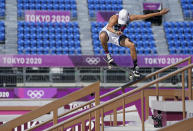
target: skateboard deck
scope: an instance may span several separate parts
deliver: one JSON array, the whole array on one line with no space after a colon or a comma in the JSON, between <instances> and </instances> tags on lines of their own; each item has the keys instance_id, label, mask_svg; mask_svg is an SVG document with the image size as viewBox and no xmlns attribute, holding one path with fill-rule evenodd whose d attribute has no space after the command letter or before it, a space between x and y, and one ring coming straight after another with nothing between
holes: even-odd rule
<instances>
[{"instance_id":1,"label":"skateboard deck","mask_svg":"<svg viewBox=\"0 0 193 131\"><path fill-rule=\"evenodd\" d=\"M120 67L119 65L114 62L108 63L108 62L103 56L104 61L107 63L109 71L111 68L112 70L114 66L115 67L123 71L129 71L129 82L132 82L139 81L145 77L144 75L140 75L140 77L135 77L132 70L133 69L127 68L128 69Z\"/></svg>"},{"instance_id":2,"label":"skateboard deck","mask_svg":"<svg viewBox=\"0 0 193 131\"><path fill-rule=\"evenodd\" d=\"M133 79L129 81L124 85L122 87L123 89L128 87L128 85L132 85L137 83L141 81L145 78L145 75L141 75L141 76L136 78L135 76L134 79Z\"/></svg>"}]
</instances>

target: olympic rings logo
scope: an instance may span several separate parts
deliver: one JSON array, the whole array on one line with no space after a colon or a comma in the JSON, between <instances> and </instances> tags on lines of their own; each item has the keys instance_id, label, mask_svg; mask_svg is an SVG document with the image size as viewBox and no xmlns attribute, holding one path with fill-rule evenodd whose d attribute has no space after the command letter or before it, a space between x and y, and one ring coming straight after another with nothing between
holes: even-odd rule
<instances>
[{"instance_id":1,"label":"olympic rings logo","mask_svg":"<svg viewBox=\"0 0 193 131\"><path fill-rule=\"evenodd\" d=\"M87 57L86 60L87 63L91 65L96 65L100 62L100 58L98 57Z\"/></svg>"},{"instance_id":2,"label":"olympic rings logo","mask_svg":"<svg viewBox=\"0 0 193 131\"><path fill-rule=\"evenodd\" d=\"M33 90L28 90L27 93L28 96L30 96L30 98L34 99L38 99L42 97L43 95L44 97L44 91L42 90L37 91L39 90L35 90L31 91Z\"/></svg>"}]
</instances>

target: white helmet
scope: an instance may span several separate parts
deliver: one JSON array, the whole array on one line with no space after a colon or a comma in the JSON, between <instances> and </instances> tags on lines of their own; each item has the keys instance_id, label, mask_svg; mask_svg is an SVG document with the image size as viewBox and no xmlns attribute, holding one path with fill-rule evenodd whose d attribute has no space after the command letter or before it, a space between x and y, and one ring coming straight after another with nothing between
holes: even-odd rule
<instances>
[{"instance_id":1,"label":"white helmet","mask_svg":"<svg viewBox=\"0 0 193 131\"><path fill-rule=\"evenodd\" d=\"M128 20L128 11L125 9L123 9L119 11L118 24L126 24Z\"/></svg>"}]
</instances>

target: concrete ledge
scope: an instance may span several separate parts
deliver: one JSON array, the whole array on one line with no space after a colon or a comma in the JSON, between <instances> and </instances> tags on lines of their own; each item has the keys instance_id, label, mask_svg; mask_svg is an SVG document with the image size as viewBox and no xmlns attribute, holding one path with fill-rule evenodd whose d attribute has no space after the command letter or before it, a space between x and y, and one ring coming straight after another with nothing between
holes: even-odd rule
<instances>
[{"instance_id":1,"label":"concrete ledge","mask_svg":"<svg viewBox=\"0 0 193 131\"><path fill-rule=\"evenodd\" d=\"M150 105L151 109L158 110L166 112L180 112L184 111L182 109L182 101L152 101ZM186 105L186 111L189 112L193 112L193 101L187 100L185 101Z\"/></svg>"}]
</instances>

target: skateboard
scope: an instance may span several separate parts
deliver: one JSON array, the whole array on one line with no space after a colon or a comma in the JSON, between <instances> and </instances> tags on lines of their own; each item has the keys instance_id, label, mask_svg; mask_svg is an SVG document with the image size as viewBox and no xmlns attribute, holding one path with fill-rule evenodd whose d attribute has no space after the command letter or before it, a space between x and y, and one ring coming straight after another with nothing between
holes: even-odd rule
<instances>
[{"instance_id":1,"label":"skateboard","mask_svg":"<svg viewBox=\"0 0 193 131\"><path fill-rule=\"evenodd\" d=\"M139 81L145 77L145 76L141 74L140 77L135 77L133 73L133 70L129 68L125 68L127 69L121 67L117 64L114 62L108 63L108 62L103 56L104 61L108 64L108 68L109 70L114 68L113 67L117 68L123 71L129 71L129 81L132 82Z\"/></svg>"}]
</instances>

